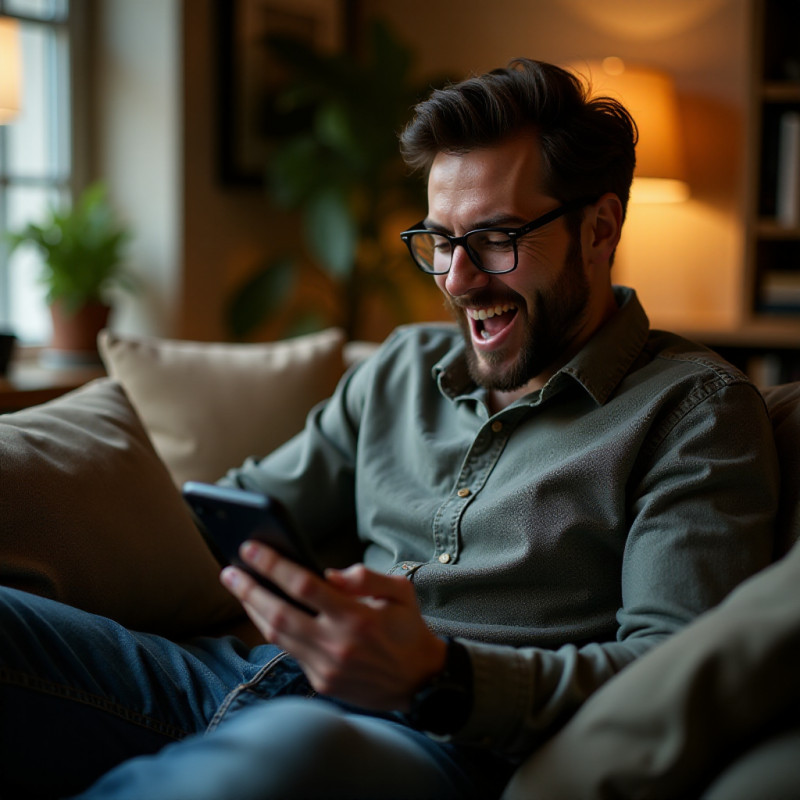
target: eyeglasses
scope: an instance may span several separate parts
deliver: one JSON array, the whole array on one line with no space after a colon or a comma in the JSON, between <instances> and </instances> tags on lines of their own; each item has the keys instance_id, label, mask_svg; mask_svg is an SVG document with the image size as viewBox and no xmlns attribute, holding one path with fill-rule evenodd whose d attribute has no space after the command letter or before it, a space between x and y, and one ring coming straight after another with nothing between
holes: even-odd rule
<instances>
[{"instance_id":1,"label":"eyeglasses","mask_svg":"<svg viewBox=\"0 0 800 800\"><path fill-rule=\"evenodd\" d=\"M503 274L515 270L518 264L518 239L546 225L571 211L581 208L595 201L595 197L583 197L566 203L517 228L501 227L478 228L458 237L423 228L423 221L400 234L417 266L425 273L436 275L446 274L450 269L455 248L460 245L464 248L473 264L481 271L492 274Z\"/></svg>"}]
</instances>

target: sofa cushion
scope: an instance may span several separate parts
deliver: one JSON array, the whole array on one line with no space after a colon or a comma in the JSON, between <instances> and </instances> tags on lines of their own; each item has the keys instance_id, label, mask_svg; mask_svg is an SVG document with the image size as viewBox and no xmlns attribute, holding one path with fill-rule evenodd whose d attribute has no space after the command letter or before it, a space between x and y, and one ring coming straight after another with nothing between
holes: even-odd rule
<instances>
[{"instance_id":1,"label":"sofa cushion","mask_svg":"<svg viewBox=\"0 0 800 800\"><path fill-rule=\"evenodd\" d=\"M781 483L781 493L776 530L777 540L777 557L785 554L800 537L800 381L763 389L763 393L773 427L780 465Z\"/></svg>"},{"instance_id":2,"label":"sofa cushion","mask_svg":"<svg viewBox=\"0 0 800 800\"><path fill-rule=\"evenodd\" d=\"M156 449L179 486L186 480L217 481L229 468L240 465L247 456L263 456L301 430L307 414L314 404L330 395L343 371L344 333L337 328L288 340L261 344L209 343L120 336L104 330L99 337L100 354L109 373L121 382L142 419Z\"/></svg>"},{"instance_id":3,"label":"sofa cushion","mask_svg":"<svg viewBox=\"0 0 800 800\"><path fill-rule=\"evenodd\" d=\"M67 395L40 406L0 416L0 583L53 598L112 618L131 628L178 636L209 630L241 616L241 607L218 582L218 567L201 539L164 464L160 461L121 385L105 377Z\"/></svg>"}]
</instances>

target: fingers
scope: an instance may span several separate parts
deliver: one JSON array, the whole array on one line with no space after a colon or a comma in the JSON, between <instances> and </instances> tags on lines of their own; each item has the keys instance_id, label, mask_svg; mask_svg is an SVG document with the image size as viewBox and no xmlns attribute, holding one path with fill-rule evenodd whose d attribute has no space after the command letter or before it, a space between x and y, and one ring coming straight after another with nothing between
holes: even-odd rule
<instances>
[{"instance_id":1,"label":"fingers","mask_svg":"<svg viewBox=\"0 0 800 800\"><path fill-rule=\"evenodd\" d=\"M357 564L342 570L326 570L325 576L327 581L341 590L355 596L380 598L392 602L406 603L410 601L416 602L413 586L404 576L388 576L371 571L361 564Z\"/></svg>"},{"instance_id":2,"label":"fingers","mask_svg":"<svg viewBox=\"0 0 800 800\"><path fill-rule=\"evenodd\" d=\"M324 580L284 557L272 549L258 542L248 541L243 544L239 554L244 562L276 584L292 597L315 610L335 614L349 606L342 594L361 598L380 598L383 602L416 603L414 591L410 582L404 576L388 576L371 571L360 563L342 570L326 570ZM245 585L250 593L257 584Z\"/></svg>"},{"instance_id":3,"label":"fingers","mask_svg":"<svg viewBox=\"0 0 800 800\"><path fill-rule=\"evenodd\" d=\"M309 617L308 610L334 616L353 600L320 577L259 542L250 541L243 544L239 552L242 561L295 601L305 608L301 620L306 623ZM299 630L306 626L292 625L293 620L298 619L295 613L296 609L286 603L286 598L262 585L244 570L229 566L221 574L222 583L240 600L257 623L251 610L255 611L274 628L284 628L284 621Z\"/></svg>"},{"instance_id":4,"label":"fingers","mask_svg":"<svg viewBox=\"0 0 800 800\"><path fill-rule=\"evenodd\" d=\"M320 612L315 616L304 613L263 588L248 574L234 567L223 569L222 581L240 601L265 638L291 653L301 666L313 687L320 693L333 695L362 706L384 710L405 708L412 690L439 665L444 645L429 629L419 610L411 583L401 576L385 576L358 565L342 570L328 570L324 580L258 543L249 543L240 551L244 561L291 596Z\"/></svg>"},{"instance_id":5,"label":"fingers","mask_svg":"<svg viewBox=\"0 0 800 800\"><path fill-rule=\"evenodd\" d=\"M265 601L269 602L268 593L247 573L235 566L226 566L220 574L220 579L224 586L238 599L253 622L267 641L274 641L274 630L269 621L269 616L263 613L264 596L268 596Z\"/></svg>"},{"instance_id":6,"label":"fingers","mask_svg":"<svg viewBox=\"0 0 800 800\"><path fill-rule=\"evenodd\" d=\"M258 542L248 541L243 544L240 550L240 556L247 565L268 579L288 595L302 604L317 611L323 610L320 604L326 605L330 600L330 592L324 580L292 561L280 555L274 550Z\"/></svg>"}]
</instances>

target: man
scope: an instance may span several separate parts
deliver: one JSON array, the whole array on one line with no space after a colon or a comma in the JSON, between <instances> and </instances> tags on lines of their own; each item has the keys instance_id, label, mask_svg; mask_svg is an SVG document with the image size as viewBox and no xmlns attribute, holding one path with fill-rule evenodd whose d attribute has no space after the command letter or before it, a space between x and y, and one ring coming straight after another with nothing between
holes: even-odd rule
<instances>
[{"instance_id":1,"label":"man","mask_svg":"<svg viewBox=\"0 0 800 800\"><path fill-rule=\"evenodd\" d=\"M64 755L65 765L77 762L73 792L120 760L82 798L496 797L520 760L558 729L592 692L629 663L719 601L739 582L769 562L777 489L776 455L762 399L745 377L708 351L669 334L651 332L633 291L611 288L610 269L623 222L634 163L635 126L618 102L588 99L576 78L553 66L521 59L509 67L435 93L421 105L401 139L405 160L428 174L428 217L402 235L417 266L432 274L460 326L409 326L392 335L375 356L345 377L331 400L311 413L305 431L275 453L231 472L222 483L269 493L285 503L300 532L317 553L358 549L363 563L318 578L255 542L244 545L243 559L316 613L308 614L276 598L235 567L221 576L270 643L249 651L233 641L203 640L182 647L16 593L6 594L4 619L13 620L14 644L2 658L34 685L79 698L45 732L36 724L38 746L66 752L68 733L79 728L94 746Z\"/></svg>"}]
</instances>

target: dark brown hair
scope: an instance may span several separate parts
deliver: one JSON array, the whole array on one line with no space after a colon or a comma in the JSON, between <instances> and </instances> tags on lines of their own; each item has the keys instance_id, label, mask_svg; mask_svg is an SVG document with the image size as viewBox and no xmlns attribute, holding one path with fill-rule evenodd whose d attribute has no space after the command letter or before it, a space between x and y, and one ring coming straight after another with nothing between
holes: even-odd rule
<instances>
[{"instance_id":1,"label":"dark brown hair","mask_svg":"<svg viewBox=\"0 0 800 800\"><path fill-rule=\"evenodd\" d=\"M457 154L492 145L526 128L535 131L542 150L545 190L563 202L586 196L600 196L607 192L616 193L626 211L635 162L636 126L627 110L616 100L606 97L591 97L588 90L575 75L551 64L520 58L512 61L509 66L435 90L429 98L416 106L414 117L400 136L401 153L408 166L427 174L436 155L441 152Z\"/></svg>"}]
</instances>

